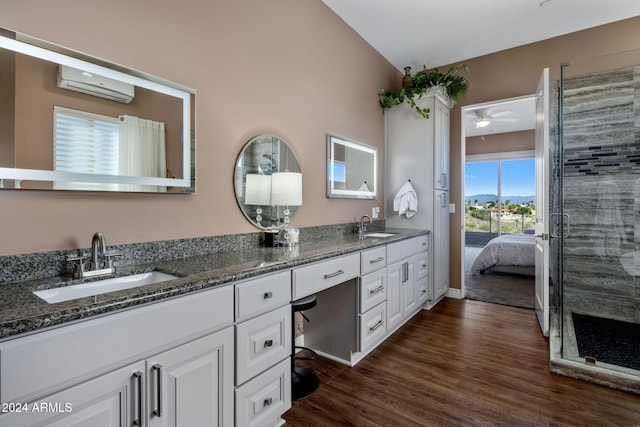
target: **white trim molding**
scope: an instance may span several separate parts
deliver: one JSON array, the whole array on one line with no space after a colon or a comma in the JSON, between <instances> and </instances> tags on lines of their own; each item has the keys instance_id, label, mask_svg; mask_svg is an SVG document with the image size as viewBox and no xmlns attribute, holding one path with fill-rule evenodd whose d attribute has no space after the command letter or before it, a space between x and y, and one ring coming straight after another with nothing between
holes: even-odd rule
<instances>
[{"instance_id":1,"label":"white trim molding","mask_svg":"<svg viewBox=\"0 0 640 427\"><path fill-rule=\"evenodd\" d=\"M463 297L461 289L457 289L449 288L445 296L449 298L459 299L463 299Z\"/></svg>"}]
</instances>

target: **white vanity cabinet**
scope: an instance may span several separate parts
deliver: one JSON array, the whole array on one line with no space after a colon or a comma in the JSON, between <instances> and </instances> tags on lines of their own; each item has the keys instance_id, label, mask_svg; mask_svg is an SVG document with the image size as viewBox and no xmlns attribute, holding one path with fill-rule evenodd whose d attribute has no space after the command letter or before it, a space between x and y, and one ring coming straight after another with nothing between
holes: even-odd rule
<instances>
[{"instance_id":1,"label":"white vanity cabinet","mask_svg":"<svg viewBox=\"0 0 640 427\"><path fill-rule=\"evenodd\" d=\"M283 424L281 417L291 406L291 369L290 356L292 349L292 318L290 302L291 298L291 271L287 270L279 273L262 276L235 284L236 296L236 363L235 374L236 426L271 426Z\"/></svg>"},{"instance_id":2,"label":"white vanity cabinet","mask_svg":"<svg viewBox=\"0 0 640 427\"><path fill-rule=\"evenodd\" d=\"M428 236L425 235L393 243L387 244L387 259L390 264L387 268L387 331L392 332L405 322L419 310L426 299L428 279Z\"/></svg>"},{"instance_id":3,"label":"white vanity cabinet","mask_svg":"<svg viewBox=\"0 0 640 427\"><path fill-rule=\"evenodd\" d=\"M28 414L12 412L0 415L0 426L62 425L88 425L98 427L116 425L232 425L234 417L233 406L233 286L225 286L209 290L7 341L0 345L0 398L2 402L27 404ZM44 411L33 411L34 405L44 407Z\"/></svg>"}]
</instances>

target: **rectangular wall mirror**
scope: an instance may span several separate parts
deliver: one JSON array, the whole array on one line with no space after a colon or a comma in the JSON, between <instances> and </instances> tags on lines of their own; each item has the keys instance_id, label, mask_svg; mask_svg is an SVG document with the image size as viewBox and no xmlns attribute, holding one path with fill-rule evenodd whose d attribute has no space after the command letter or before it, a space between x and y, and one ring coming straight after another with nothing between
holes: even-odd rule
<instances>
[{"instance_id":1,"label":"rectangular wall mirror","mask_svg":"<svg viewBox=\"0 0 640 427\"><path fill-rule=\"evenodd\" d=\"M195 142L194 119L195 91L185 86L98 59L22 34L0 29L0 189L67 190L180 193L195 192Z\"/></svg>"},{"instance_id":2,"label":"rectangular wall mirror","mask_svg":"<svg viewBox=\"0 0 640 427\"><path fill-rule=\"evenodd\" d=\"M327 198L342 198L375 199L377 192L377 149L342 137L327 134Z\"/></svg>"}]
</instances>

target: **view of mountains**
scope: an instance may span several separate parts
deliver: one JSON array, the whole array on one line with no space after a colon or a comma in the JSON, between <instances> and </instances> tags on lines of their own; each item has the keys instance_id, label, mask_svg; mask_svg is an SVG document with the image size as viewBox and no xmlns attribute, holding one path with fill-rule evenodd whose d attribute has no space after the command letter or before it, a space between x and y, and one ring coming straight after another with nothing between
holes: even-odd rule
<instances>
[{"instance_id":1,"label":"view of mountains","mask_svg":"<svg viewBox=\"0 0 640 427\"><path fill-rule=\"evenodd\" d=\"M472 204L476 199L480 205L491 201L497 201L498 197L496 194L477 194L475 195L465 196L465 201L470 201ZM529 202L535 202L535 195L531 195L527 196L502 196L502 200L504 201L508 200L511 204L521 204Z\"/></svg>"}]
</instances>

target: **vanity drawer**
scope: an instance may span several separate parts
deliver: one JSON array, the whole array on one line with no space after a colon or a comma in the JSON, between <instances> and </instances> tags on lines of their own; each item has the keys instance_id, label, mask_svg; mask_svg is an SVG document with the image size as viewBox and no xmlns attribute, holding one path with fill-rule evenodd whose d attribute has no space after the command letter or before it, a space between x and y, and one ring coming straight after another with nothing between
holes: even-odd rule
<instances>
[{"instance_id":1,"label":"vanity drawer","mask_svg":"<svg viewBox=\"0 0 640 427\"><path fill-rule=\"evenodd\" d=\"M236 388L236 426L243 427L248 426L255 427L280 425L278 420L291 406L291 365L288 358L241 387Z\"/></svg>"},{"instance_id":2,"label":"vanity drawer","mask_svg":"<svg viewBox=\"0 0 640 427\"><path fill-rule=\"evenodd\" d=\"M421 306L428 298L428 276L424 276L426 277L419 278L416 283L416 290L417 296L418 306Z\"/></svg>"},{"instance_id":3,"label":"vanity drawer","mask_svg":"<svg viewBox=\"0 0 640 427\"><path fill-rule=\"evenodd\" d=\"M287 305L281 308L236 325L236 385L241 384L285 358L291 354L291 306Z\"/></svg>"},{"instance_id":4,"label":"vanity drawer","mask_svg":"<svg viewBox=\"0 0 640 427\"><path fill-rule=\"evenodd\" d=\"M386 266L386 247L382 245L381 247L375 248L361 252L361 275L364 275L384 267Z\"/></svg>"},{"instance_id":5,"label":"vanity drawer","mask_svg":"<svg viewBox=\"0 0 640 427\"><path fill-rule=\"evenodd\" d=\"M429 256L429 252L422 252L415 255L416 274L416 278L421 278L428 275ZM447 268L446 266L443 268Z\"/></svg>"},{"instance_id":6,"label":"vanity drawer","mask_svg":"<svg viewBox=\"0 0 640 427\"><path fill-rule=\"evenodd\" d=\"M293 300L299 299L352 279L360 275L360 254L356 253L349 255L340 257L298 268L293 270Z\"/></svg>"},{"instance_id":7,"label":"vanity drawer","mask_svg":"<svg viewBox=\"0 0 640 427\"><path fill-rule=\"evenodd\" d=\"M360 352L367 352L378 344L386 335L386 300L360 316Z\"/></svg>"},{"instance_id":8,"label":"vanity drawer","mask_svg":"<svg viewBox=\"0 0 640 427\"><path fill-rule=\"evenodd\" d=\"M289 270L271 275L262 276L239 283L235 284L236 300L236 305L235 309L236 321L242 321L281 306L287 304L291 301L291 272Z\"/></svg>"},{"instance_id":9,"label":"vanity drawer","mask_svg":"<svg viewBox=\"0 0 640 427\"><path fill-rule=\"evenodd\" d=\"M386 268L384 268L361 277L360 282L360 313L363 313L382 302L386 300L386 280L387 272Z\"/></svg>"},{"instance_id":10,"label":"vanity drawer","mask_svg":"<svg viewBox=\"0 0 640 427\"><path fill-rule=\"evenodd\" d=\"M396 242L390 243L387 246L387 264L389 265L404 259L415 254L417 252L418 244L418 238L412 238Z\"/></svg>"},{"instance_id":11,"label":"vanity drawer","mask_svg":"<svg viewBox=\"0 0 640 427\"><path fill-rule=\"evenodd\" d=\"M423 235L416 237L417 241L417 250L418 252L423 251L427 251L429 248L429 235L427 234L428 235Z\"/></svg>"}]
</instances>

